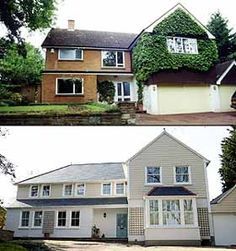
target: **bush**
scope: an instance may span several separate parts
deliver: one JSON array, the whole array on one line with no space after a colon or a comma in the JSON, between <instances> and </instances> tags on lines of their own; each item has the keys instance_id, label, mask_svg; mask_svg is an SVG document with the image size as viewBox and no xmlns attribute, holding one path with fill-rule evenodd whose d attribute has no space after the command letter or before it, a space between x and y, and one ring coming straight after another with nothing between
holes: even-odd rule
<instances>
[{"instance_id":1,"label":"bush","mask_svg":"<svg viewBox=\"0 0 236 251\"><path fill-rule=\"evenodd\" d=\"M104 102L104 101L110 104L114 102L115 91L115 87L113 82L109 81L101 81L103 82L98 82L97 88L99 95L99 100L100 102Z\"/></svg>"},{"instance_id":2,"label":"bush","mask_svg":"<svg viewBox=\"0 0 236 251\"><path fill-rule=\"evenodd\" d=\"M10 97L10 100L16 103L17 104L21 104L21 103L23 99L22 95L19 93L12 93Z\"/></svg>"}]
</instances>

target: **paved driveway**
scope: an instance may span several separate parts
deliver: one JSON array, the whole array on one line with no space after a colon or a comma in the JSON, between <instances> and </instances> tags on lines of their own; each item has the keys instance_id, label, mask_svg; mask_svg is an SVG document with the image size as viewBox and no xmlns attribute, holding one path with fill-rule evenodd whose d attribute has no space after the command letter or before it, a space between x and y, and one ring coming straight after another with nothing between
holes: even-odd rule
<instances>
[{"instance_id":1,"label":"paved driveway","mask_svg":"<svg viewBox=\"0 0 236 251\"><path fill-rule=\"evenodd\" d=\"M213 112L207 113L197 113L189 114L161 115L151 115L138 113L136 116L136 124L139 125L232 125L236 125L236 111L232 111L234 112L214 113Z\"/></svg>"},{"instance_id":2,"label":"paved driveway","mask_svg":"<svg viewBox=\"0 0 236 251\"><path fill-rule=\"evenodd\" d=\"M157 246L159 247L144 247L137 245L120 244L114 243L89 242L83 241L84 242L78 241L64 241L48 240L44 243L55 250L60 251L86 251L106 251L110 250L115 251L148 251L198 251L227 251L234 250L236 249L224 248L213 248L205 247L207 248L199 247L163 247Z\"/></svg>"}]
</instances>

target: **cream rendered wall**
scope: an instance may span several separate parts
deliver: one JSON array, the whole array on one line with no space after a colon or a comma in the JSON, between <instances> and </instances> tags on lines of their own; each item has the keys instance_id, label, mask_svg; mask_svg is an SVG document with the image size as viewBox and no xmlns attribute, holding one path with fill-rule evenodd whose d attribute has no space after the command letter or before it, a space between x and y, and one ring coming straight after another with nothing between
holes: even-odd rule
<instances>
[{"instance_id":1,"label":"cream rendered wall","mask_svg":"<svg viewBox=\"0 0 236 251\"><path fill-rule=\"evenodd\" d=\"M162 181L163 185L174 185L174 165L186 165L190 166L191 170L191 174L192 184L184 185L188 189L197 194L198 198L207 198L207 191L205 179L204 168L204 161L198 156L192 152L188 149L178 143L167 135L162 135L161 137L132 160L130 161L129 170L129 199L134 200L142 200L144 195L153 187L151 186L145 186L145 167L149 165L152 166L158 166L162 167Z\"/></svg>"},{"instance_id":2,"label":"cream rendered wall","mask_svg":"<svg viewBox=\"0 0 236 251\"><path fill-rule=\"evenodd\" d=\"M233 95L236 90L236 86L234 85L221 85L219 86L220 102L220 111L232 111L235 109L231 108L231 99Z\"/></svg>"},{"instance_id":3,"label":"cream rendered wall","mask_svg":"<svg viewBox=\"0 0 236 251\"><path fill-rule=\"evenodd\" d=\"M232 214L234 213L214 213L213 215L213 219L215 238L215 245L236 245L236 213Z\"/></svg>"},{"instance_id":4,"label":"cream rendered wall","mask_svg":"<svg viewBox=\"0 0 236 251\"><path fill-rule=\"evenodd\" d=\"M211 111L210 96L210 89L209 85L186 85L181 84L177 85L158 85L158 98L157 98L159 114L171 114L188 113L203 112L207 112Z\"/></svg>"},{"instance_id":5,"label":"cream rendered wall","mask_svg":"<svg viewBox=\"0 0 236 251\"><path fill-rule=\"evenodd\" d=\"M101 184L103 183L97 183L85 183L86 188L85 195L81 197L91 197L91 198L98 197L103 197L105 196L101 195ZM65 198L63 195L63 184L51 184L51 195L48 197L41 197L41 185L39 185L40 187L40 196L36 198L32 198L35 199L44 198L48 199L57 198ZM30 186L32 185L18 185L17 194L17 199L29 199L30 190ZM126 196L126 190L128 189L125 189L125 195L116 195L115 192L115 181L112 181L112 195L109 195L109 197L118 197L116 196L122 197ZM80 197L82 196L75 196L73 191L73 196L67 196L68 198L75 197ZM109 182L111 181L104 181L104 183ZM119 182L121 181L116 181Z\"/></svg>"},{"instance_id":6,"label":"cream rendered wall","mask_svg":"<svg viewBox=\"0 0 236 251\"><path fill-rule=\"evenodd\" d=\"M96 225L100 230L100 234L103 235L103 234L108 238L115 238L116 236L116 218L117 214L122 213L128 213L128 209L111 209L106 208L102 209L94 209L93 212L94 213L93 218L93 225ZM104 219L104 213L106 213L106 217Z\"/></svg>"}]
</instances>

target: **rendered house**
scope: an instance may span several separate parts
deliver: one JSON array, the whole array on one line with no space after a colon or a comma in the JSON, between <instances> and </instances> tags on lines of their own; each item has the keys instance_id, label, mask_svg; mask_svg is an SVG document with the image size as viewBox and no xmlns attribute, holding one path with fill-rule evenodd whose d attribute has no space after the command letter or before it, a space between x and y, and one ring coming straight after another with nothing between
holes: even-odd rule
<instances>
[{"instance_id":1,"label":"rendered house","mask_svg":"<svg viewBox=\"0 0 236 251\"><path fill-rule=\"evenodd\" d=\"M172 29L165 38L165 46L166 53L175 58L186 56L192 60L199 57L199 62L205 64L207 60L201 59L203 53L202 48L202 41L214 41L214 36L187 10L179 3L168 12L145 29L139 34L118 33L112 32L92 31L75 29L73 20L68 20L68 29L51 29L42 45L46 52L46 62L45 69L43 73L42 90L42 102L53 103L75 103L97 101L97 82L107 80L111 81L115 84L116 92L114 101L137 101L137 91L138 89L134 75L134 64L133 52L144 34L153 34L157 26L180 10L185 13L198 29L202 32L201 36L195 35L183 35L180 31ZM177 113L214 112L231 111L231 98L236 89L236 64L234 60L220 64L215 63L207 70L201 71L188 69L188 66L178 67L175 70L165 69L158 71L151 75L144 84L143 98L144 110L151 114L173 114ZM152 67L144 63L143 67ZM158 47L159 43L154 45Z\"/></svg>"},{"instance_id":2,"label":"rendered house","mask_svg":"<svg viewBox=\"0 0 236 251\"><path fill-rule=\"evenodd\" d=\"M203 240L210 240L211 235L208 214L209 203L206 170L209 161L205 158L169 134L165 131L126 162L120 163L83 164L66 166L22 181L17 183L18 189L16 201L7 210L7 223L6 228L13 231L15 237L25 237L76 238L91 238L94 225L99 229L98 236L106 238L127 238L129 242L141 242L147 245L153 244L168 245L200 245Z\"/></svg>"},{"instance_id":3,"label":"rendered house","mask_svg":"<svg viewBox=\"0 0 236 251\"><path fill-rule=\"evenodd\" d=\"M223 245L235 245L236 243L236 188L236 184L235 186L220 195L211 201L211 213L213 221L213 225L215 240L215 244L220 246Z\"/></svg>"}]
</instances>

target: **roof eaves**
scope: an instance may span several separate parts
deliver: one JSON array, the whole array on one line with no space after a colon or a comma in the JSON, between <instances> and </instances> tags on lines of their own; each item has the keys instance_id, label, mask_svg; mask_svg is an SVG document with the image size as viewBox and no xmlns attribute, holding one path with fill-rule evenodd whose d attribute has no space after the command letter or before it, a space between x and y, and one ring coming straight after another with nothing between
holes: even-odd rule
<instances>
[{"instance_id":1,"label":"roof eaves","mask_svg":"<svg viewBox=\"0 0 236 251\"><path fill-rule=\"evenodd\" d=\"M218 204L219 203L226 197L236 188L236 183L232 188L228 190L224 193L220 195L213 200L212 201L216 200L216 202L211 204ZM216 199L219 198L218 200Z\"/></svg>"},{"instance_id":2,"label":"roof eaves","mask_svg":"<svg viewBox=\"0 0 236 251\"><path fill-rule=\"evenodd\" d=\"M236 66L236 62L234 59L232 62L227 68L221 75L216 82L217 85L220 85L222 81L232 68L234 66Z\"/></svg>"}]
</instances>

